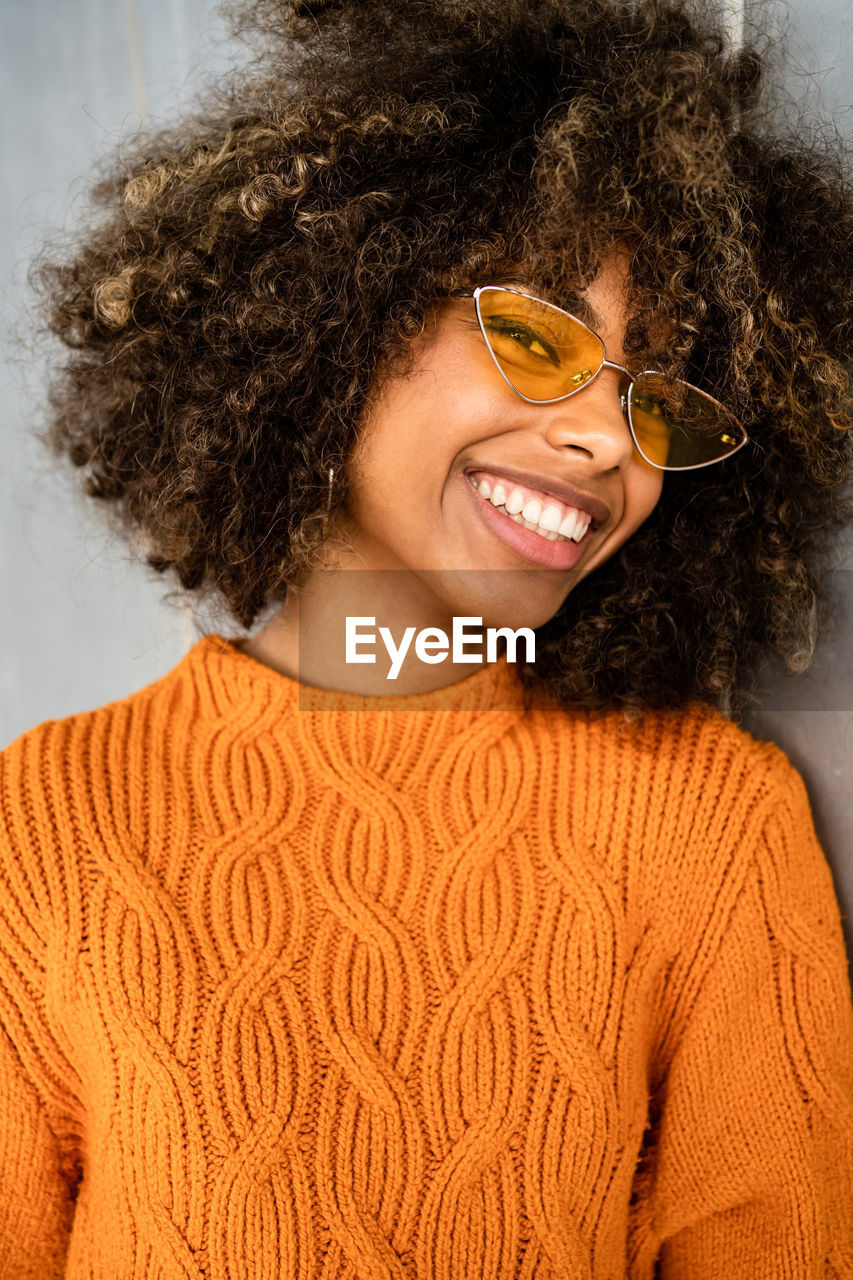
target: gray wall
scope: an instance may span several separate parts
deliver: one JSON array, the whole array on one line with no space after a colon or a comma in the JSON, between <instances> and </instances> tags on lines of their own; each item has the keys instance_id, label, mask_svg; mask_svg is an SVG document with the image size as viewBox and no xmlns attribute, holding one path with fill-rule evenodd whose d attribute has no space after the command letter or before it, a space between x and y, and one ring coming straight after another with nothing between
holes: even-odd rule
<instances>
[{"instance_id":1,"label":"gray wall","mask_svg":"<svg viewBox=\"0 0 853 1280\"><path fill-rule=\"evenodd\" d=\"M93 160L130 135L144 118L164 119L190 97L198 82L224 65L223 32L211 0L36 0L16 5L9 0L0 9L0 174L0 298L4 360L0 374L0 586L0 748L33 724L111 701L155 679L176 663L197 635L189 610L164 604L165 581L131 561L129 553L109 537L89 503L74 495L75 482L57 471L44 448L32 439L31 428L43 426L43 351L25 352L13 337L27 328L30 302L24 278L29 258L44 234L75 222L74 210L84 207L86 178Z\"/></svg>"},{"instance_id":2,"label":"gray wall","mask_svg":"<svg viewBox=\"0 0 853 1280\"><path fill-rule=\"evenodd\" d=\"M0 270L4 361L0 384L0 599L0 748L32 725L121 698L169 670L201 632L216 628L216 619L194 619L189 608L164 604L164 581L134 563L123 546L115 544L64 473L59 474L30 432L42 423L43 357L12 342L13 332L28 325L27 261L46 231L73 223L91 161L133 131L144 117L166 118L192 96L194 86L226 64L228 51L212 0L37 0L15 6L8 0L0 13L0 164ZM745 727L785 749L806 779L820 836L834 871L843 913L853 914L853 781L848 761L853 740L853 610L853 535L840 546L835 584L846 605L837 634L823 643L815 670L798 685L772 677L761 710L751 713ZM849 135L853 130L853 38L844 0L800 0L795 9L769 1L745 11L737 2L730 5L730 28L735 37L752 14L787 40L786 77L794 95Z\"/></svg>"}]
</instances>

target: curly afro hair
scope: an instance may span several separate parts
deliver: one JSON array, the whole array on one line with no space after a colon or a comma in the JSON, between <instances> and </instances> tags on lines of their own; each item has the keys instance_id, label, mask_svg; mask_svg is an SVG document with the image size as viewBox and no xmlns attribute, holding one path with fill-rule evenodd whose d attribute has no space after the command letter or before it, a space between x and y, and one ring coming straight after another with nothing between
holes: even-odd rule
<instances>
[{"instance_id":1,"label":"curly afro hair","mask_svg":"<svg viewBox=\"0 0 853 1280\"><path fill-rule=\"evenodd\" d=\"M337 472L334 513L346 507L347 467L372 388L382 370L404 368L407 350L446 291L500 279L509 267L554 301L585 288L615 241L631 246L629 352L639 360L665 320L665 367L716 393L744 423L752 442L722 465L665 475L661 499L650 517L610 560L584 578L538 635L536 664L521 677L566 705L621 710L626 718L699 699L738 717L761 659L775 654L791 672L809 666L826 597L823 574L834 535L850 520L851 426L847 361L853 345L853 210L847 153L798 127L785 134L768 115L762 54L729 51L713 19L676 0L358 0L343 3L233 0L224 12L253 55L173 126L136 137L92 179L91 197L100 214L62 253L44 251L31 277L43 300L46 328L71 350L52 380L45 444L84 471L84 484L159 572L173 571L185 591L213 597L245 628L304 575L324 538L328 466Z\"/></svg>"}]
</instances>

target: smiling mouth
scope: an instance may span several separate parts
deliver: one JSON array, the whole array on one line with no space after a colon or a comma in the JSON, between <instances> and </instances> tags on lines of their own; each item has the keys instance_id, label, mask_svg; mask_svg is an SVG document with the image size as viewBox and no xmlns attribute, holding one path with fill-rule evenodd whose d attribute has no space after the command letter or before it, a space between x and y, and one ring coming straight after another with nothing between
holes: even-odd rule
<instances>
[{"instance_id":1,"label":"smiling mouth","mask_svg":"<svg viewBox=\"0 0 853 1280\"><path fill-rule=\"evenodd\" d=\"M528 530L536 533L546 541L579 543L584 537L593 521L589 514L566 504L553 497L511 482L494 473L477 470L468 474L468 479L474 489L499 512Z\"/></svg>"}]
</instances>

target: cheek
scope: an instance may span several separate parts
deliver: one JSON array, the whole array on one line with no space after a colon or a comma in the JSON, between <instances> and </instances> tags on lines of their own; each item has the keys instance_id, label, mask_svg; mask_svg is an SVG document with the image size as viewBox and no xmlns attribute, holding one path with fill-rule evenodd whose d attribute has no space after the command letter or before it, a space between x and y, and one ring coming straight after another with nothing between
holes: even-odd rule
<instances>
[{"instance_id":1,"label":"cheek","mask_svg":"<svg viewBox=\"0 0 853 1280\"><path fill-rule=\"evenodd\" d=\"M401 387L402 394L390 394L375 406L364 427L352 459L349 513L357 530L374 537L393 535L395 540L408 540L408 525L420 525L436 482L437 432L428 429L429 415L424 413L424 398L420 395L412 400Z\"/></svg>"},{"instance_id":2,"label":"cheek","mask_svg":"<svg viewBox=\"0 0 853 1280\"><path fill-rule=\"evenodd\" d=\"M360 505L398 507L403 491L408 495L401 512L423 505L435 512L436 504L459 450L496 432L496 398L491 388L472 388L469 367L451 352L445 357L436 349L411 378L390 383L369 414L353 456L353 496Z\"/></svg>"}]
</instances>

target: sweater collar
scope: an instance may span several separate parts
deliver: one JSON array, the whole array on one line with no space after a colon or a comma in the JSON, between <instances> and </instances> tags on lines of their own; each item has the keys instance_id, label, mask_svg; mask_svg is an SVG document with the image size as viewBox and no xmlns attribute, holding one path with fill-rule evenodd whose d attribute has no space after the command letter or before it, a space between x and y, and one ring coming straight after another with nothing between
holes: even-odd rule
<instances>
[{"instance_id":1,"label":"sweater collar","mask_svg":"<svg viewBox=\"0 0 853 1280\"><path fill-rule=\"evenodd\" d=\"M286 712L363 711L391 714L406 711L442 711L471 712L521 710L524 704L523 688L512 665L503 657L494 663L479 667L468 676L448 686L422 694L369 696L315 688L294 680L241 650L247 636L224 637L217 633L209 633L202 637L186 654L180 666L186 665L192 670L201 694L214 716L231 715L250 704L263 705L276 718Z\"/></svg>"}]
</instances>

